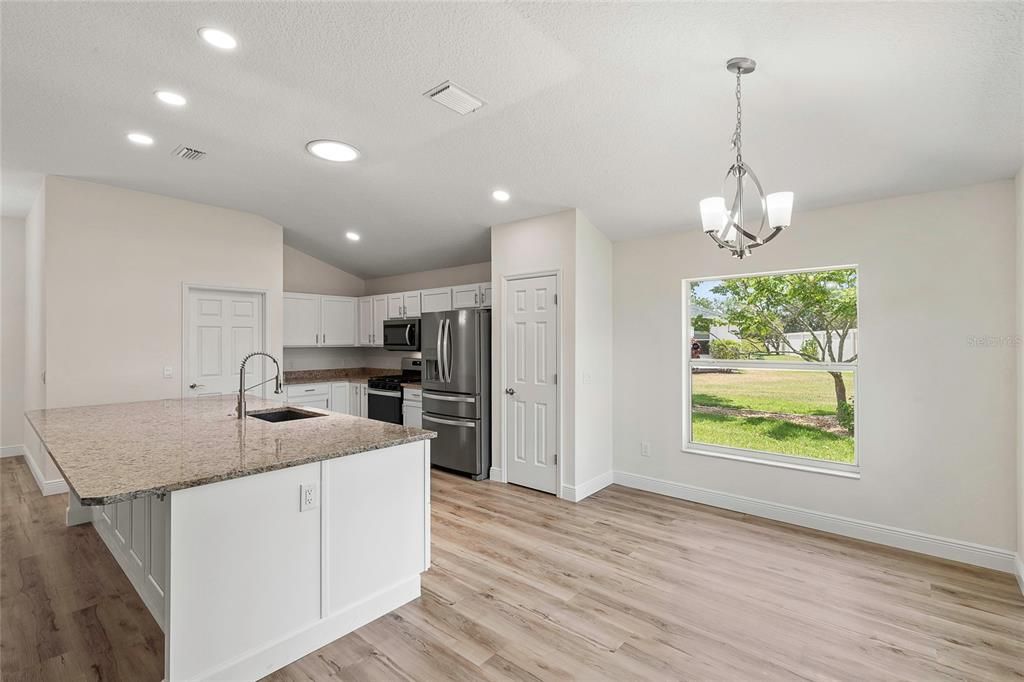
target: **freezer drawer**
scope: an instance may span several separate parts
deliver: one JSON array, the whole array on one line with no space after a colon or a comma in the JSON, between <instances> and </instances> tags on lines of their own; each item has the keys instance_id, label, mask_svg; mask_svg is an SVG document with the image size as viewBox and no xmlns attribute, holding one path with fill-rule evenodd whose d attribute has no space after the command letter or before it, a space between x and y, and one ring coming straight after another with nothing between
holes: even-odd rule
<instances>
[{"instance_id":1,"label":"freezer drawer","mask_svg":"<svg viewBox=\"0 0 1024 682\"><path fill-rule=\"evenodd\" d=\"M434 391L424 390L422 394L423 411L442 417L469 419L478 419L482 416L481 411L481 402L479 396L438 392Z\"/></svg>"},{"instance_id":2,"label":"freezer drawer","mask_svg":"<svg viewBox=\"0 0 1024 682\"><path fill-rule=\"evenodd\" d=\"M424 412L422 416L422 428L437 432L437 437L431 444L431 461L433 465L479 477L485 474L482 453L482 430L480 421L439 416Z\"/></svg>"}]
</instances>

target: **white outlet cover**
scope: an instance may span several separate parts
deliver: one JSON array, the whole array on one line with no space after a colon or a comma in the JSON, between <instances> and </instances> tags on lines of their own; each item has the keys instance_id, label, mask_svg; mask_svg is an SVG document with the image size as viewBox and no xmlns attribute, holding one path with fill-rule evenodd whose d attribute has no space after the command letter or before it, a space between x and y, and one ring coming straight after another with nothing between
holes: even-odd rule
<instances>
[{"instance_id":1,"label":"white outlet cover","mask_svg":"<svg viewBox=\"0 0 1024 682\"><path fill-rule=\"evenodd\" d=\"M173 367L169 366L165 366L163 369L163 377L166 378L172 378L173 376Z\"/></svg>"},{"instance_id":2,"label":"white outlet cover","mask_svg":"<svg viewBox=\"0 0 1024 682\"><path fill-rule=\"evenodd\" d=\"M317 508L319 500L318 487L316 483L300 484L300 512L309 511Z\"/></svg>"}]
</instances>

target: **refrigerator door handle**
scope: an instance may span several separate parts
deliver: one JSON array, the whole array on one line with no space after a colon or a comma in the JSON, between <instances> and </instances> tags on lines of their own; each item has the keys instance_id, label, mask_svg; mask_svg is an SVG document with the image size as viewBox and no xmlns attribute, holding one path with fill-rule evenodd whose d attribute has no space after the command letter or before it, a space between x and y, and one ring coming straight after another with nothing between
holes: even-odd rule
<instances>
[{"instance_id":1,"label":"refrigerator door handle","mask_svg":"<svg viewBox=\"0 0 1024 682\"><path fill-rule=\"evenodd\" d=\"M467 421L443 419L425 414L421 416L423 421L429 421L446 425L476 428L476 423L472 421Z\"/></svg>"},{"instance_id":2,"label":"refrigerator door handle","mask_svg":"<svg viewBox=\"0 0 1024 682\"><path fill-rule=\"evenodd\" d=\"M425 391L421 394L423 398L449 402L472 403L476 403L476 397L449 396L430 393Z\"/></svg>"},{"instance_id":3,"label":"refrigerator door handle","mask_svg":"<svg viewBox=\"0 0 1024 682\"><path fill-rule=\"evenodd\" d=\"M446 355L446 368L447 380L450 384L452 377L454 354L452 347L451 319L446 321L446 341L445 345Z\"/></svg>"},{"instance_id":4,"label":"refrigerator door handle","mask_svg":"<svg viewBox=\"0 0 1024 682\"><path fill-rule=\"evenodd\" d=\"M438 326L436 343L437 357L436 364L437 362L437 372L439 381L444 382L443 366L442 361L442 343L444 323L443 317L439 322Z\"/></svg>"},{"instance_id":5,"label":"refrigerator door handle","mask_svg":"<svg viewBox=\"0 0 1024 682\"><path fill-rule=\"evenodd\" d=\"M442 379L445 383L449 383L451 380L450 366L448 360L448 355L450 340L450 321L445 317L442 327L442 349L443 367L444 369Z\"/></svg>"}]
</instances>

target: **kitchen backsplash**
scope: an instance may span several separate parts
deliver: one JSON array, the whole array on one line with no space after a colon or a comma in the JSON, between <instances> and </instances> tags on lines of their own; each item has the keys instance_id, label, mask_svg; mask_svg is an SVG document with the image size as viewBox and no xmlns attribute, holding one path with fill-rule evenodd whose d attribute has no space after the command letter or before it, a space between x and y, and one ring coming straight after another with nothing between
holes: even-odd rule
<instances>
[{"instance_id":1,"label":"kitchen backsplash","mask_svg":"<svg viewBox=\"0 0 1024 682\"><path fill-rule=\"evenodd\" d=\"M389 351L375 348L286 348L283 352L283 367L284 371L365 367L384 368L400 370L402 357L420 357L421 353Z\"/></svg>"}]
</instances>

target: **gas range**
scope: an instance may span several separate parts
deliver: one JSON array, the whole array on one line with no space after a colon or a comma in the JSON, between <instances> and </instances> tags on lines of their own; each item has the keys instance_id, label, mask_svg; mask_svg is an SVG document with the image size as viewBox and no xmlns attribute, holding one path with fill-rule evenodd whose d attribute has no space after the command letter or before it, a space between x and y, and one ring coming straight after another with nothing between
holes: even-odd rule
<instances>
[{"instance_id":1,"label":"gas range","mask_svg":"<svg viewBox=\"0 0 1024 682\"><path fill-rule=\"evenodd\" d=\"M372 377L368 380L368 388L373 389L395 391L400 391L403 383L418 383L421 379L421 372L422 360L418 358L403 358L402 363L402 374L385 375Z\"/></svg>"},{"instance_id":2,"label":"gas range","mask_svg":"<svg viewBox=\"0 0 1024 682\"><path fill-rule=\"evenodd\" d=\"M422 361L418 358L402 358L402 374L385 375L368 378L368 401L367 418L399 424L403 423L402 396L402 383L420 382Z\"/></svg>"}]
</instances>

